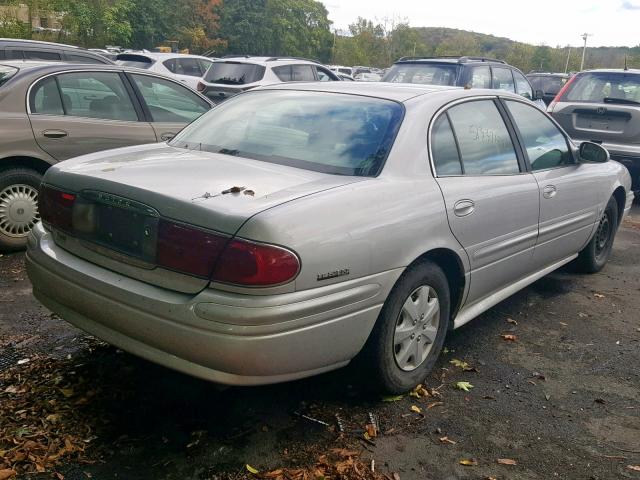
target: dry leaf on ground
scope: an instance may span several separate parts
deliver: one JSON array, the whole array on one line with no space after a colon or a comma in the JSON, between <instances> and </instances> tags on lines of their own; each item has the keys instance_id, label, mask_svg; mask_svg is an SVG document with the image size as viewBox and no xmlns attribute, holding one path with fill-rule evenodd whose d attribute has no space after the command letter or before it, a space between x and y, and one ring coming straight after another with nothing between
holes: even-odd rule
<instances>
[{"instance_id":1,"label":"dry leaf on ground","mask_svg":"<svg viewBox=\"0 0 640 480\"><path fill-rule=\"evenodd\" d=\"M473 389L473 385L471 383L464 381L460 381L455 384L456 388L462 390L466 392L469 392L472 387Z\"/></svg>"},{"instance_id":2,"label":"dry leaf on ground","mask_svg":"<svg viewBox=\"0 0 640 480\"><path fill-rule=\"evenodd\" d=\"M410 408L410 410L416 413L422 413L422 412L421 408L416 406L417 405L412 405Z\"/></svg>"},{"instance_id":3,"label":"dry leaf on ground","mask_svg":"<svg viewBox=\"0 0 640 480\"><path fill-rule=\"evenodd\" d=\"M477 460L472 458L473 459L463 459L459 461L460 466L461 465L468 466L477 466L478 464Z\"/></svg>"},{"instance_id":4,"label":"dry leaf on ground","mask_svg":"<svg viewBox=\"0 0 640 480\"><path fill-rule=\"evenodd\" d=\"M260 472L257 469L248 464L245 465L247 471L248 471L253 474L257 474Z\"/></svg>"},{"instance_id":5,"label":"dry leaf on ground","mask_svg":"<svg viewBox=\"0 0 640 480\"><path fill-rule=\"evenodd\" d=\"M497 461L498 464L507 465L517 465L517 463L515 460L506 458L498 458Z\"/></svg>"},{"instance_id":6,"label":"dry leaf on ground","mask_svg":"<svg viewBox=\"0 0 640 480\"><path fill-rule=\"evenodd\" d=\"M517 336L513 334L501 334L500 336L506 341L517 341Z\"/></svg>"},{"instance_id":7,"label":"dry leaf on ground","mask_svg":"<svg viewBox=\"0 0 640 480\"><path fill-rule=\"evenodd\" d=\"M629 465L628 464L627 469L634 471L640 472L640 465Z\"/></svg>"},{"instance_id":8,"label":"dry leaf on ground","mask_svg":"<svg viewBox=\"0 0 640 480\"><path fill-rule=\"evenodd\" d=\"M457 442L448 438L447 436L443 436L445 437L440 437L439 440L442 443L453 444L453 445L457 444Z\"/></svg>"}]
</instances>

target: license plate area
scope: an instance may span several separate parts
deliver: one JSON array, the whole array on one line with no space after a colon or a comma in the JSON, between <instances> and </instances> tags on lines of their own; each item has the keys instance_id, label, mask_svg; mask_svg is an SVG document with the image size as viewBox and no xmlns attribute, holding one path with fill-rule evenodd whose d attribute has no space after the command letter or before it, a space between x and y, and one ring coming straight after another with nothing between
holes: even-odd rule
<instances>
[{"instance_id":1,"label":"license plate area","mask_svg":"<svg viewBox=\"0 0 640 480\"><path fill-rule=\"evenodd\" d=\"M109 194L103 194L99 192L82 192L74 205L72 222L75 235L83 240L117 252L149 264L155 264L159 217L155 210L143 204Z\"/></svg>"}]
</instances>

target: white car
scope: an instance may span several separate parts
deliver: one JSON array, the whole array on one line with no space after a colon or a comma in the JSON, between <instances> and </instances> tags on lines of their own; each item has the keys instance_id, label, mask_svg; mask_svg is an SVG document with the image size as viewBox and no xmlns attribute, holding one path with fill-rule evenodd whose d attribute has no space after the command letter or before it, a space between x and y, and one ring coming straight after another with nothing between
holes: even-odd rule
<instances>
[{"instance_id":1,"label":"white car","mask_svg":"<svg viewBox=\"0 0 640 480\"><path fill-rule=\"evenodd\" d=\"M145 69L171 77L185 84L195 90L198 83L202 78L214 59L196 55L173 53L165 53L146 52L142 53L123 53L116 56L116 63L120 65Z\"/></svg>"}]
</instances>

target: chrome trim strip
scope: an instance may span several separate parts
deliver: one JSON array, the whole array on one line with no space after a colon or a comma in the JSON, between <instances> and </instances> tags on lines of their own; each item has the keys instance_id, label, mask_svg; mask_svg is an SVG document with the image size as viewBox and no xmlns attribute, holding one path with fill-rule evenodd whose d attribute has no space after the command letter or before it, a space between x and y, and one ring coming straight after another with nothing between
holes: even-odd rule
<instances>
[{"instance_id":1,"label":"chrome trim strip","mask_svg":"<svg viewBox=\"0 0 640 480\"><path fill-rule=\"evenodd\" d=\"M589 211L584 213L577 216L572 216L563 220L555 222L549 225L544 226L540 225L539 230L539 236L541 237L553 234L557 231L576 224L588 219L591 217L596 217L593 211Z\"/></svg>"},{"instance_id":2,"label":"chrome trim strip","mask_svg":"<svg viewBox=\"0 0 640 480\"><path fill-rule=\"evenodd\" d=\"M529 241L536 238L538 235L538 229L536 229L519 235L476 250L473 254L473 259L480 259L491 255L501 250L508 249Z\"/></svg>"},{"instance_id":3,"label":"chrome trim strip","mask_svg":"<svg viewBox=\"0 0 640 480\"><path fill-rule=\"evenodd\" d=\"M467 323L490 308L509 297L518 291L569 262L578 256L576 253L566 258L525 277L520 280L473 304L463 307L454 320L454 329L459 327Z\"/></svg>"}]
</instances>

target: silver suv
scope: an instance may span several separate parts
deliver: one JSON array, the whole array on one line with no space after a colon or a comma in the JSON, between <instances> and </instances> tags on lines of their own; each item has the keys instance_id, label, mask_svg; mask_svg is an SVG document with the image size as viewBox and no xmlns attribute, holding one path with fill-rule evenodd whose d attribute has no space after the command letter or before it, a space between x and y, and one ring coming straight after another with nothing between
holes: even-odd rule
<instances>
[{"instance_id":1,"label":"silver suv","mask_svg":"<svg viewBox=\"0 0 640 480\"><path fill-rule=\"evenodd\" d=\"M255 87L277 83L296 81L341 81L337 75L326 67L312 60L294 57L261 57L241 56L239 57L226 57L213 63L197 86L197 90L213 101L218 103L232 96Z\"/></svg>"},{"instance_id":2,"label":"silver suv","mask_svg":"<svg viewBox=\"0 0 640 480\"><path fill-rule=\"evenodd\" d=\"M640 191L640 70L608 69L610 70L594 70L582 72L572 77L548 107L548 112L565 130L574 139L595 142L604 146L610 153L611 158L625 165L630 171L633 181L633 190Z\"/></svg>"}]
</instances>

